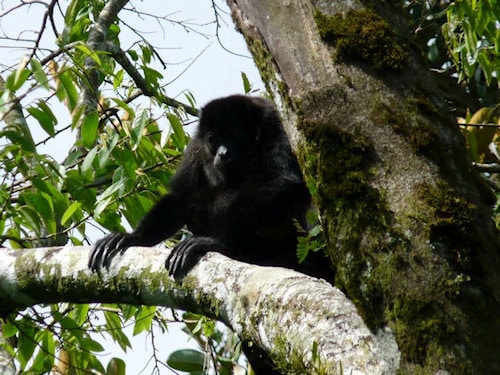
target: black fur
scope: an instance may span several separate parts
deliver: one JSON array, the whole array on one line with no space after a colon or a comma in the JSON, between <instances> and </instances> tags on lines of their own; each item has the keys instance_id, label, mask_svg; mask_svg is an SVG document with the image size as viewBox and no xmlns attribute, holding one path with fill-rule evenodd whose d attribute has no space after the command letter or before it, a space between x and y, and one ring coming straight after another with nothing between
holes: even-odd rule
<instances>
[{"instance_id":1,"label":"black fur","mask_svg":"<svg viewBox=\"0 0 500 375\"><path fill-rule=\"evenodd\" d=\"M235 95L210 102L203 108L198 131L186 149L184 159L170 182L169 192L143 219L132 233L114 233L97 242L89 261L89 267L94 270L109 266L113 257L131 246L140 245L148 246L153 245L173 235L185 224L194 236L178 244L167 258L166 267L176 280L183 278L186 274L207 251L217 251L241 261L262 265L284 266L317 276L321 273L307 265L299 265L296 256L297 233L296 222L305 227L305 215L310 205L310 196L276 110L271 102L262 98Z\"/></svg>"}]
</instances>

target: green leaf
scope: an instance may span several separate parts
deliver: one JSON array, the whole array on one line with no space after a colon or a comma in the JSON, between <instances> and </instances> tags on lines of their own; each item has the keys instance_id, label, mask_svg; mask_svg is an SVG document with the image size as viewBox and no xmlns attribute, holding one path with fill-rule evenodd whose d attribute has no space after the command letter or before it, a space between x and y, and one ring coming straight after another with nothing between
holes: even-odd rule
<instances>
[{"instance_id":1,"label":"green leaf","mask_svg":"<svg viewBox=\"0 0 500 375\"><path fill-rule=\"evenodd\" d=\"M114 133L110 140L106 143L105 143L103 147L99 152L99 167L103 169L106 165L108 161L113 150L117 144L120 138L119 134L118 133Z\"/></svg>"},{"instance_id":2,"label":"green leaf","mask_svg":"<svg viewBox=\"0 0 500 375\"><path fill-rule=\"evenodd\" d=\"M36 210L34 210L28 206L25 206L17 208L18 218L24 220L20 223L25 226L26 226L35 232L35 233L40 234L41 230L41 219Z\"/></svg>"},{"instance_id":3,"label":"green leaf","mask_svg":"<svg viewBox=\"0 0 500 375\"><path fill-rule=\"evenodd\" d=\"M50 201L52 199L44 193L38 194L27 192L23 194L23 196L33 209L37 212L40 217L48 218L53 217L54 212L53 211L53 206Z\"/></svg>"},{"instance_id":4,"label":"green leaf","mask_svg":"<svg viewBox=\"0 0 500 375\"><path fill-rule=\"evenodd\" d=\"M22 62L16 71L8 76L6 80L6 86L11 92L15 92L16 91L24 84L31 74L31 70L24 68L24 63Z\"/></svg>"},{"instance_id":5,"label":"green leaf","mask_svg":"<svg viewBox=\"0 0 500 375\"><path fill-rule=\"evenodd\" d=\"M122 349L122 350L126 351L126 349L132 347L128 338L123 332L123 327L118 314L109 311L105 311L104 314L106 322L106 326L110 335L114 341L118 343Z\"/></svg>"},{"instance_id":6,"label":"green leaf","mask_svg":"<svg viewBox=\"0 0 500 375\"><path fill-rule=\"evenodd\" d=\"M494 72L493 66L487 53L485 50L480 50L477 57L478 62L485 76L486 82L488 86L491 84L493 76L493 72Z\"/></svg>"},{"instance_id":7,"label":"green leaf","mask_svg":"<svg viewBox=\"0 0 500 375\"><path fill-rule=\"evenodd\" d=\"M12 337L18 332L18 328L13 324L11 322L7 320L8 321L4 321L2 325L2 335L4 339Z\"/></svg>"},{"instance_id":8,"label":"green leaf","mask_svg":"<svg viewBox=\"0 0 500 375\"><path fill-rule=\"evenodd\" d=\"M136 51L132 50L128 50L127 52L132 60L135 61L139 60L138 59L138 55Z\"/></svg>"},{"instance_id":9,"label":"green leaf","mask_svg":"<svg viewBox=\"0 0 500 375\"><path fill-rule=\"evenodd\" d=\"M26 151L30 153L36 152L36 147L32 139L28 137L23 136L20 132L13 130L5 130L0 132L0 138L5 137L10 140L12 144L17 145L22 149L20 150Z\"/></svg>"},{"instance_id":10,"label":"green leaf","mask_svg":"<svg viewBox=\"0 0 500 375\"><path fill-rule=\"evenodd\" d=\"M102 352L105 350L103 346L98 342L88 337L83 337L80 341L80 343L81 347L93 352Z\"/></svg>"},{"instance_id":11,"label":"green leaf","mask_svg":"<svg viewBox=\"0 0 500 375\"><path fill-rule=\"evenodd\" d=\"M94 217L99 217L104 210L110 205L113 200L113 197L109 196L101 199L101 198L97 200L94 211Z\"/></svg>"},{"instance_id":12,"label":"green leaf","mask_svg":"<svg viewBox=\"0 0 500 375\"><path fill-rule=\"evenodd\" d=\"M46 89L50 89L50 87L48 83L48 78L39 60L33 59L30 62L32 72L34 77L40 85L41 86Z\"/></svg>"},{"instance_id":13,"label":"green leaf","mask_svg":"<svg viewBox=\"0 0 500 375\"><path fill-rule=\"evenodd\" d=\"M179 149L183 150L186 144L186 140L187 140L185 132L181 122L179 118L173 114L167 114L167 117L172 128L174 132L174 142Z\"/></svg>"},{"instance_id":14,"label":"green leaf","mask_svg":"<svg viewBox=\"0 0 500 375\"><path fill-rule=\"evenodd\" d=\"M101 60L96 52L90 49L87 45L83 44L76 44L75 49L79 50L86 56L90 58L101 68L102 64ZM101 53L105 53L103 52L101 51Z\"/></svg>"},{"instance_id":15,"label":"green leaf","mask_svg":"<svg viewBox=\"0 0 500 375\"><path fill-rule=\"evenodd\" d=\"M138 309L138 307L133 305L123 305L122 307L123 319L126 321L133 317L137 313Z\"/></svg>"},{"instance_id":16,"label":"green leaf","mask_svg":"<svg viewBox=\"0 0 500 375\"><path fill-rule=\"evenodd\" d=\"M73 76L70 70L60 72L58 77L59 81L58 89L59 93L58 96L61 100L65 98L67 99L67 104L70 111L74 110L78 102L79 97L75 86L76 82L73 81Z\"/></svg>"},{"instance_id":17,"label":"green leaf","mask_svg":"<svg viewBox=\"0 0 500 375\"><path fill-rule=\"evenodd\" d=\"M173 368L177 370L188 372L203 371L203 369L205 354L199 351L191 349L183 349L172 352L169 356L167 360L167 364Z\"/></svg>"},{"instance_id":18,"label":"green leaf","mask_svg":"<svg viewBox=\"0 0 500 375\"><path fill-rule=\"evenodd\" d=\"M116 90L120 87L123 81L124 74L124 70L123 69L119 69L115 74L113 78L113 89Z\"/></svg>"},{"instance_id":19,"label":"green leaf","mask_svg":"<svg viewBox=\"0 0 500 375\"><path fill-rule=\"evenodd\" d=\"M75 304L72 311L71 312L71 316L74 321L75 321L77 326L82 326L86 321L88 317L88 313L90 305L88 304Z\"/></svg>"},{"instance_id":20,"label":"green leaf","mask_svg":"<svg viewBox=\"0 0 500 375\"><path fill-rule=\"evenodd\" d=\"M44 373L49 371L53 367L55 356L55 344L54 340L53 335L49 330L40 331L39 335L37 335L39 340L40 349L37 354L30 369L30 372L39 373Z\"/></svg>"},{"instance_id":21,"label":"green leaf","mask_svg":"<svg viewBox=\"0 0 500 375\"><path fill-rule=\"evenodd\" d=\"M53 117L48 113L41 109L32 107L28 107L27 110L39 123L42 128L49 136L53 137L55 134L55 125L53 121Z\"/></svg>"},{"instance_id":22,"label":"green leaf","mask_svg":"<svg viewBox=\"0 0 500 375\"><path fill-rule=\"evenodd\" d=\"M94 111L88 114L84 120L82 124L81 131L82 143L84 147L89 148L93 147L98 134L99 118L98 113Z\"/></svg>"},{"instance_id":23,"label":"green leaf","mask_svg":"<svg viewBox=\"0 0 500 375\"><path fill-rule=\"evenodd\" d=\"M63 225L67 224L66 223L81 206L81 202L75 201L69 206L63 214L61 220L61 224Z\"/></svg>"},{"instance_id":24,"label":"green leaf","mask_svg":"<svg viewBox=\"0 0 500 375\"><path fill-rule=\"evenodd\" d=\"M140 113L139 115L135 117L132 125L131 138L131 145L133 150L135 151L139 145L143 134L144 129L149 121L148 111L144 109Z\"/></svg>"},{"instance_id":25,"label":"green leaf","mask_svg":"<svg viewBox=\"0 0 500 375\"><path fill-rule=\"evenodd\" d=\"M127 112L131 119L132 118L133 118L135 114L135 111L124 101L118 98L111 98L111 100L115 102L118 106Z\"/></svg>"},{"instance_id":26,"label":"green leaf","mask_svg":"<svg viewBox=\"0 0 500 375\"><path fill-rule=\"evenodd\" d=\"M32 323L28 323L27 319L23 319L21 324L23 333L18 336L18 341L17 345L18 353L16 358L19 362L21 366L21 370L25 368L29 360L32 359L34 351L37 345L37 341L35 339L36 330Z\"/></svg>"},{"instance_id":27,"label":"green leaf","mask_svg":"<svg viewBox=\"0 0 500 375\"><path fill-rule=\"evenodd\" d=\"M98 150L98 146L96 146L90 150L86 156L81 166L82 173L84 173L90 169L95 158L97 154Z\"/></svg>"},{"instance_id":28,"label":"green leaf","mask_svg":"<svg viewBox=\"0 0 500 375\"><path fill-rule=\"evenodd\" d=\"M109 363L106 370L106 374L109 375L125 375L126 373L126 366L125 362L121 359L117 358L112 358Z\"/></svg>"},{"instance_id":29,"label":"green leaf","mask_svg":"<svg viewBox=\"0 0 500 375\"><path fill-rule=\"evenodd\" d=\"M250 93L252 89L252 85L251 85L245 72L241 72L241 75L243 83L244 92L245 94L249 94Z\"/></svg>"},{"instance_id":30,"label":"green leaf","mask_svg":"<svg viewBox=\"0 0 500 375\"><path fill-rule=\"evenodd\" d=\"M151 328L152 322L155 315L156 307L154 306L141 306L136 317L133 333L134 336L144 331L149 331Z\"/></svg>"}]
</instances>

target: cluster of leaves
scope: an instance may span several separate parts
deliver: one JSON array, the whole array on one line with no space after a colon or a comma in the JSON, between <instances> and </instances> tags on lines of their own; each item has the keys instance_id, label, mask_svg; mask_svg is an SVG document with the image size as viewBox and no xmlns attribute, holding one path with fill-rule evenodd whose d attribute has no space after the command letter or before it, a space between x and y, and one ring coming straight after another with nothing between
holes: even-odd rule
<instances>
[{"instance_id":1,"label":"cluster of leaves","mask_svg":"<svg viewBox=\"0 0 500 375\"><path fill-rule=\"evenodd\" d=\"M133 319L134 323L133 331L134 335L151 329L153 318L165 326L164 320L160 320L155 307L115 306L102 306L98 308L100 315L106 322L101 325L92 324L89 314L95 314L96 310L91 310L88 304L80 305L53 305L43 309L33 308L19 314L15 320L7 321L2 325L2 335L7 340L4 348L18 361L21 371L29 373L47 373L54 369L62 373L85 373L93 370L99 373L116 374L124 374L125 364L120 358L112 358L105 369L96 353L101 353L106 350L94 337L99 333L106 332L124 351L130 347L130 342L121 329L125 324Z\"/></svg>"},{"instance_id":2,"label":"cluster of leaves","mask_svg":"<svg viewBox=\"0 0 500 375\"><path fill-rule=\"evenodd\" d=\"M0 78L0 119L5 123L0 132L0 245L19 248L73 244L90 244L103 233L89 235L94 227L112 231L124 231L124 220L133 227L166 191L169 179L189 138L183 126L193 121L181 106L166 100L161 73L154 68L154 59L159 55L153 46L142 39L125 52L130 64L126 68L108 53L92 51L88 46L89 29L107 2L72 0L63 16L64 26L57 39L58 48L42 59L37 48L14 69L6 69ZM54 367L69 369L73 374L93 372L112 374L125 374L125 362L114 357L106 367L98 356L104 349L95 334L111 337L124 351L132 346L124 330L125 324L134 324L133 335L150 331L155 321L164 333L167 328L163 312L152 307L107 305L96 306L61 304L41 307L37 306L0 321L5 342L1 345L15 358L19 371L31 373L49 373ZM192 337L209 342L202 349L213 348L214 357L204 358L200 365L201 352L197 352L198 363L189 371L199 374L211 360L220 369L229 369L239 356L239 351L231 349L236 357L229 359L222 346L225 339L210 320L197 318L197 326L190 329ZM99 92L95 109L81 103L89 83L88 61L99 74ZM184 358L193 352L182 350L172 354L168 361L171 367L179 369L189 361ZM119 47L120 23L117 19L107 32L108 41ZM59 159L39 151L48 143L65 153ZM184 96L188 107L195 108L194 97L188 93ZM159 364L168 365L153 354L157 373ZM149 99L137 94L146 90L154 94Z\"/></svg>"},{"instance_id":3,"label":"cluster of leaves","mask_svg":"<svg viewBox=\"0 0 500 375\"><path fill-rule=\"evenodd\" d=\"M442 74L453 77L466 86L468 91L480 105L495 106L500 95L498 81L500 35L498 23L500 12L495 0L461 0L457 1L423 0L408 0L405 4L411 28L422 50L427 52L427 59L431 67Z\"/></svg>"},{"instance_id":4,"label":"cluster of leaves","mask_svg":"<svg viewBox=\"0 0 500 375\"><path fill-rule=\"evenodd\" d=\"M487 86L491 85L500 67L500 34L499 30L500 8L495 0L483 0L479 1L461 0L450 4L446 9L447 21L441 28L451 54L452 60L459 74L460 81L481 73L484 77Z\"/></svg>"},{"instance_id":5,"label":"cluster of leaves","mask_svg":"<svg viewBox=\"0 0 500 375\"><path fill-rule=\"evenodd\" d=\"M498 83L498 70L500 66L500 9L495 0L462 0L450 2L446 1L410 0L405 3L412 29L423 50L427 52L428 62L435 70L454 78L465 86L470 95L478 104L472 111L468 108L457 108L466 115L457 119L467 143L467 150L473 162L480 163L498 164L500 158L498 148L500 144L500 123L498 117L498 107L500 96L500 87ZM494 166L483 173L487 180L497 193L498 203L495 212L495 221L500 229L500 186L498 182L499 169Z\"/></svg>"},{"instance_id":6,"label":"cluster of leaves","mask_svg":"<svg viewBox=\"0 0 500 375\"><path fill-rule=\"evenodd\" d=\"M183 314L183 321L187 324L182 330L191 336L198 344L202 350L188 349L183 349L172 352L167 359L167 363L171 368L182 371L187 372L192 375L199 375L206 374L209 368L208 363L212 362L216 374L227 375L233 374L235 367L239 367L238 361L242 352L241 342L234 333L227 330L223 331L214 321L201 315L190 313L188 312Z\"/></svg>"}]
</instances>

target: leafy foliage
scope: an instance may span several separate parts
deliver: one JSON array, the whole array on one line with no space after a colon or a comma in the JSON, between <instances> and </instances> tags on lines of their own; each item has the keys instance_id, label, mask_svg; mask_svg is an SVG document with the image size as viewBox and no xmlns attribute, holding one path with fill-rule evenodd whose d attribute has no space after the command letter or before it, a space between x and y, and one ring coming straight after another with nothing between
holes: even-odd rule
<instances>
[{"instance_id":1,"label":"leafy foliage","mask_svg":"<svg viewBox=\"0 0 500 375\"><path fill-rule=\"evenodd\" d=\"M166 191L169 179L189 138L183 127L193 121L184 108L195 114L195 98L189 93L185 94L186 105L166 97L162 74L155 67L154 61L159 55L153 46L141 39L122 54L91 49L88 43L91 27L107 3L99 0L88 1L74 0L67 7L62 31L56 30L58 49L42 59L37 48L13 70L6 69L0 78L0 119L6 124L0 131L0 243L16 248L92 243L90 236L99 237L94 228L102 228L107 231L125 231L123 219L133 227ZM98 336L110 337L124 352L132 347L129 336L124 330L125 325L133 324L133 335L151 332L153 325L165 331L169 322L182 320L166 317L165 311L145 306L87 305L60 304L48 306L36 306L2 320L1 324L5 349L14 357L20 371L28 373L48 373L53 369L74 374L93 372L124 375L126 366L122 359L114 358L106 365L100 356L104 349ZM202 350L222 344L223 336L213 327L209 332L206 328L190 329L190 336L209 341ZM107 42L119 48L122 23L116 18L106 34ZM39 152L47 143L61 149L58 158ZM221 368L230 368L238 359L239 354L232 360L215 359ZM197 318L199 327L214 326L210 320ZM95 107L88 103L90 87L95 102ZM91 77L95 72L98 87L93 87ZM67 112L68 122L61 121L61 112ZM185 357L187 352L182 350L171 355ZM158 363L167 364L153 355L158 373ZM179 368L181 362L175 360L170 366ZM200 371L209 363L202 360ZM247 79L245 87L252 87Z\"/></svg>"},{"instance_id":2,"label":"leafy foliage","mask_svg":"<svg viewBox=\"0 0 500 375\"><path fill-rule=\"evenodd\" d=\"M105 42L117 48L97 50L90 47L88 41L92 28L107 2L100 0L71 0L62 15L62 28L58 31L53 8L47 8L46 14L56 35L55 47L47 53L36 42L26 58L15 67L2 70L0 80L0 118L3 122L0 134L0 243L15 248L93 243L89 235L97 228L109 231L124 230L123 218L133 227L166 190L167 183L189 138L183 128L196 116L194 96L187 92L184 98L185 104L167 98L162 73L154 67L160 56L151 44L141 38L129 47L121 47L122 28L130 27L116 17L107 30ZM240 344L207 318L190 314L168 317L164 310L141 306L60 304L34 307L2 319L3 348L15 358L20 371L27 373L47 373L56 368L75 374L93 372L124 375L126 366L120 358L113 358L106 365L99 356L104 349L97 337L101 335L112 339L125 351L131 348L130 338L123 330L127 324L133 325L133 335L151 331L154 326L166 332L168 322L186 322L185 330L198 344L200 350L184 349L172 353L166 361L154 359L173 368L199 374L206 370L209 361L218 373L229 374L241 355ZM498 97L498 8L493 1L461 0L448 5L441 1L414 0L405 2L415 33L419 32L431 66L445 70L450 75L456 74L483 103L496 105ZM486 127L465 127L471 157L476 161L489 161L488 146L499 143L498 132ZM321 247L319 227L315 226L299 246L300 258ZM498 122L497 112L488 108L480 110L463 119L467 123ZM47 155L40 151L47 143L59 153L58 157ZM244 91L249 94L253 89L246 75L242 73ZM95 107L84 102L88 97L87 89L92 91ZM497 209L497 221L500 225L500 209ZM40 37L48 26L44 24ZM96 88L91 78L95 74Z\"/></svg>"},{"instance_id":3,"label":"leafy foliage","mask_svg":"<svg viewBox=\"0 0 500 375\"><path fill-rule=\"evenodd\" d=\"M450 4L446 11L447 21L441 28L450 50L453 63L459 73L459 80L471 78L478 73L482 73L487 86L491 85L496 77L500 66L500 37L498 21L500 17L500 9L496 1L486 0L478 1L462 0Z\"/></svg>"},{"instance_id":4,"label":"leafy foliage","mask_svg":"<svg viewBox=\"0 0 500 375\"><path fill-rule=\"evenodd\" d=\"M473 99L481 106L492 106L496 105L500 96L498 81L500 35L498 21L500 17L498 3L493 0L478 1L474 0L444 1L410 0L405 2L412 32L424 52L431 67L441 75L450 77L462 83L472 95Z\"/></svg>"}]
</instances>

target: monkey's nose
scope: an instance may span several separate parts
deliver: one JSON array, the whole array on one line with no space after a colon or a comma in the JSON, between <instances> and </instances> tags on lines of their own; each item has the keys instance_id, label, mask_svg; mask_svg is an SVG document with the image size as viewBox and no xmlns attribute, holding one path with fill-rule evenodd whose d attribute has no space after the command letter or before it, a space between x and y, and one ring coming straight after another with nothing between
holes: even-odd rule
<instances>
[{"instance_id":1,"label":"monkey's nose","mask_svg":"<svg viewBox=\"0 0 500 375\"><path fill-rule=\"evenodd\" d=\"M222 146L218 146L220 147L217 150L217 156L222 160L224 160L227 156L228 151L226 147Z\"/></svg>"}]
</instances>

